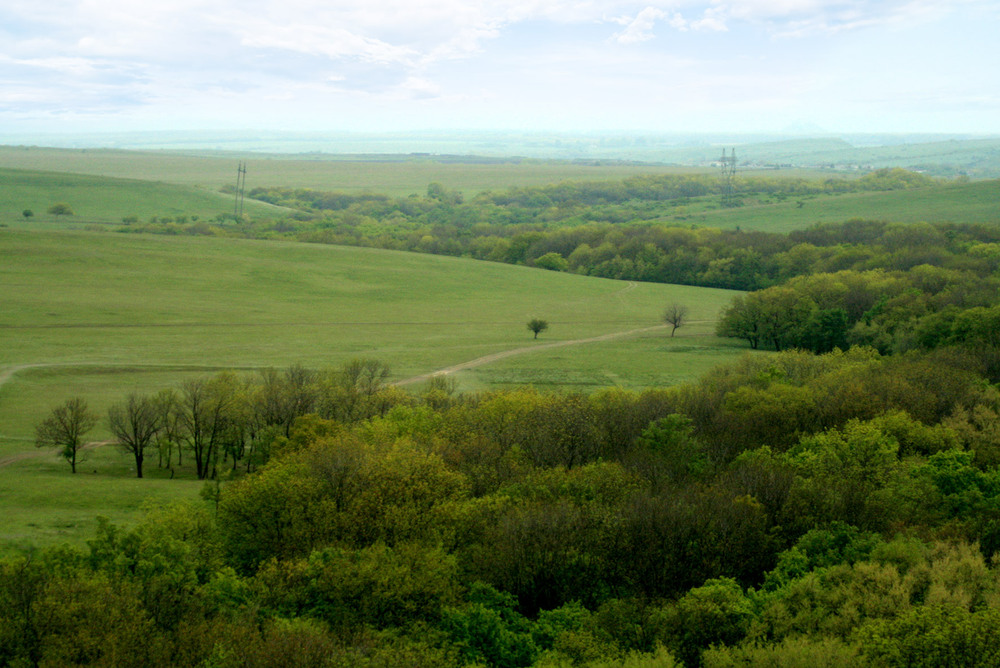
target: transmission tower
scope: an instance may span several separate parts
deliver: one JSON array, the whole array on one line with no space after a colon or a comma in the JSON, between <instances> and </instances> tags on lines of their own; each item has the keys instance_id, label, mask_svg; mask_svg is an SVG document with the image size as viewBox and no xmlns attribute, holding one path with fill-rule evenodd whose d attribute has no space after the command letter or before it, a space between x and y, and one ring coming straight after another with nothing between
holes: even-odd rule
<instances>
[{"instance_id":1,"label":"transmission tower","mask_svg":"<svg viewBox=\"0 0 1000 668\"><path fill-rule=\"evenodd\" d=\"M727 155L725 147L720 159L721 171L721 176L722 206L729 207L735 206L734 179L736 172L736 166L737 158L734 146L731 155Z\"/></svg>"},{"instance_id":2,"label":"transmission tower","mask_svg":"<svg viewBox=\"0 0 1000 668\"><path fill-rule=\"evenodd\" d=\"M238 167L234 208L234 217L238 219L242 217L243 212L244 196L246 172L246 163L241 161Z\"/></svg>"}]
</instances>

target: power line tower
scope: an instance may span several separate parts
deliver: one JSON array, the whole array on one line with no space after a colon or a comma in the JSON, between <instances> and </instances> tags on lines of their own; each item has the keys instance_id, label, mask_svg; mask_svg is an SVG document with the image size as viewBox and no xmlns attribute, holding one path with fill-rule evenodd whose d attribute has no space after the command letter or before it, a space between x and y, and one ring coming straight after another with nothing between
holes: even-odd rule
<instances>
[{"instance_id":1,"label":"power line tower","mask_svg":"<svg viewBox=\"0 0 1000 668\"><path fill-rule=\"evenodd\" d=\"M737 158L734 146L731 155L727 155L725 147L720 160L721 169L722 195L722 206L729 207L735 206L734 179L736 172L736 166Z\"/></svg>"},{"instance_id":2,"label":"power line tower","mask_svg":"<svg viewBox=\"0 0 1000 668\"><path fill-rule=\"evenodd\" d=\"M238 168L237 177L234 208L234 217L238 220L242 217L243 213L244 196L246 172L246 165L245 161L240 161Z\"/></svg>"}]
</instances>

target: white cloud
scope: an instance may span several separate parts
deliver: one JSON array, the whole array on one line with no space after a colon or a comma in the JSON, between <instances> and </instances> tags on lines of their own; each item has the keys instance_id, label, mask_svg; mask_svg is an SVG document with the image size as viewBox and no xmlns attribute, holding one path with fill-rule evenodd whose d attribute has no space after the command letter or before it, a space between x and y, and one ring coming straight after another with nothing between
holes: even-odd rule
<instances>
[{"instance_id":1,"label":"white cloud","mask_svg":"<svg viewBox=\"0 0 1000 668\"><path fill-rule=\"evenodd\" d=\"M489 119L521 118L525 125L546 118L612 119L614 123L635 124L641 119L696 119L721 95L735 108L768 109L802 100L797 111L805 118L806 100L818 99L831 108L848 93L864 88L879 91L899 66L892 53L923 54L924 72L940 68L956 81L955 99L997 100L998 51L983 45L972 59L962 26L981 33L998 21L996 0L364 0L110 0L5 0L0 8L0 97L11 110L21 100L19 115L96 115L116 106L125 114L189 115L194 125L198 114L241 106L249 118L302 118L312 110L336 110L337 123L420 123L413 109L424 110L435 123L480 124ZM950 20L954 36L926 35ZM893 36L895 49L877 57L886 36ZM738 88L726 78L737 68Z\"/></svg>"},{"instance_id":2,"label":"white cloud","mask_svg":"<svg viewBox=\"0 0 1000 668\"><path fill-rule=\"evenodd\" d=\"M729 30L726 23L726 13L724 9L720 8L708 8L705 12L702 18L691 22L690 27L695 30L700 30L721 32Z\"/></svg>"},{"instance_id":3,"label":"white cloud","mask_svg":"<svg viewBox=\"0 0 1000 668\"><path fill-rule=\"evenodd\" d=\"M332 58L354 58L377 63L411 63L417 54L412 48L394 45L384 41L356 34L343 28L301 24L292 24L281 26L274 26L259 23L242 28L241 44L246 47L277 49Z\"/></svg>"},{"instance_id":4,"label":"white cloud","mask_svg":"<svg viewBox=\"0 0 1000 668\"><path fill-rule=\"evenodd\" d=\"M667 16L664 11L651 7L647 7L638 13L634 19L629 22L623 30L614 35L614 39L620 43L625 44L632 44L646 41L653 38L653 28L657 20L663 19Z\"/></svg>"}]
</instances>

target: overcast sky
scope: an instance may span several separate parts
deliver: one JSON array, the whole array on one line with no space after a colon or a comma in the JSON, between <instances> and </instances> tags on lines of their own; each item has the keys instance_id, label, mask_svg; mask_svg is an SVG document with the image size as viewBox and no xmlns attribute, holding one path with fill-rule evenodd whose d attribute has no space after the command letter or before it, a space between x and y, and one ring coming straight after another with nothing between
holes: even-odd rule
<instances>
[{"instance_id":1,"label":"overcast sky","mask_svg":"<svg viewBox=\"0 0 1000 668\"><path fill-rule=\"evenodd\" d=\"M1000 0L776 0L643 2L568 0L5 0L0 3L0 133L215 129L346 130L485 129L687 131L778 131L800 127L842 132L939 132L1000 133Z\"/></svg>"}]
</instances>

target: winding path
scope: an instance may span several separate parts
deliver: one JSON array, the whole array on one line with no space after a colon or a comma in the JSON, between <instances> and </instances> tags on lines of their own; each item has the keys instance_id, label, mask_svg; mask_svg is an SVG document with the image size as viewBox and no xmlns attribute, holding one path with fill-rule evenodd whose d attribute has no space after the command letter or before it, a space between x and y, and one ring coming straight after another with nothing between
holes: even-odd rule
<instances>
[{"instance_id":1,"label":"winding path","mask_svg":"<svg viewBox=\"0 0 1000 668\"><path fill-rule=\"evenodd\" d=\"M433 371L393 382L393 386L405 386L427 381L434 377L449 375L457 372L482 366L510 357L563 347L603 342L635 336L668 328L666 324L658 325L610 333L593 337L553 342L523 347L497 352ZM50 455L55 451L49 450L19 452L0 459L0 468L28 459ZM60 366L59 364L25 364L8 367L0 371L0 388L19 372L28 369ZM81 450L92 449L112 442L109 441L95 441L82 446ZM635 287L635 283L631 283L622 290L627 291ZM79 366L78 363L66 366Z\"/></svg>"},{"instance_id":2,"label":"winding path","mask_svg":"<svg viewBox=\"0 0 1000 668\"><path fill-rule=\"evenodd\" d=\"M538 351L568 346L608 341L637 335L667 328L666 324L612 333L588 338L560 341L502 351L427 373L394 382L392 385L403 386L426 381L433 377L448 375L456 372L481 366L506 358Z\"/></svg>"},{"instance_id":3,"label":"winding path","mask_svg":"<svg viewBox=\"0 0 1000 668\"><path fill-rule=\"evenodd\" d=\"M26 451L17 453L0 458L0 469L24 460L49 456L58 456L59 452L58 448L54 449L45 449L33 451ZM78 448L78 452L94 449L98 447L114 443L114 441L92 441L83 445Z\"/></svg>"}]
</instances>

